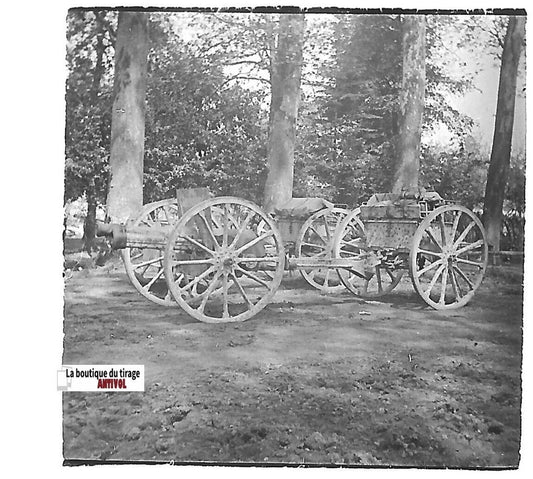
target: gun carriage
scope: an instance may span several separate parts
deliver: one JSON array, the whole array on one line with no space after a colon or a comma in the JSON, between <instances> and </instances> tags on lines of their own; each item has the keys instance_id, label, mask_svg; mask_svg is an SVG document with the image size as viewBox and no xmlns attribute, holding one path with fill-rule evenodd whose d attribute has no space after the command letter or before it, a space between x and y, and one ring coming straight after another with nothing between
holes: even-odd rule
<instances>
[{"instance_id":1,"label":"gun carriage","mask_svg":"<svg viewBox=\"0 0 533 479\"><path fill-rule=\"evenodd\" d=\"M166 306L176 304L196 319L206 322L244 321L254 316L267 305L280 285L285 270L299 270L309 284L326 294L347 290L360 298L375 298L388 293L399 284L405 271L409 271L414 288L423 300L435 310L461 307L470 300L481 283L488 262L488 251L483 228L475 214L461 206L448 204L434 192L417 195L377 194L359 209L349 210L319 198L294 198L271 216L253 203L236 197L211 197L207 189L178 190L177 198L147 204L138 215L124 225L100 223L97 234L111 238L112 248L121 249L127 274L135 288L150 301Z\"/></svg>"}]
</instances>

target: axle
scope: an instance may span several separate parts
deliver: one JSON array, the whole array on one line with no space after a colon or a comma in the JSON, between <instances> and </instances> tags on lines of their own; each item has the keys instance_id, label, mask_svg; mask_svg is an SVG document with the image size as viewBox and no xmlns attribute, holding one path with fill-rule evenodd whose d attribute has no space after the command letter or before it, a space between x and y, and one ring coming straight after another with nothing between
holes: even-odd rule
<instances>
[{"instance_id":1,"label":"axle","mask_svg":"<svg viewBox=\"0 0 533 479\"><path fill-rule=\"evenodd\" d=\"M363 271L366 263L365 259L345 258L324 258L302 257L288 258L288 270L316 268L337 268L352 269L358 271Z\"/></svg>"}]
</instances>

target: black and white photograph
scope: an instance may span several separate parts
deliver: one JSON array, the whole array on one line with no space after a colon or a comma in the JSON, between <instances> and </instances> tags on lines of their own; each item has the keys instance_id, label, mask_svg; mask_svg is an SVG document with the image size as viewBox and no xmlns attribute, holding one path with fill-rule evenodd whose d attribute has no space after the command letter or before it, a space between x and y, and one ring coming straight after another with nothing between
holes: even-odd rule
<instances>
[{"instance_id":1,"label":"black and white photograph","mask_svg":"<svg viewBox=\"0 0 533 479\"><path fill-rule=\"evenodd\" d=\"M64 182L62 248L64 293L62 355L57 374L62 410L62 467L142 464L314 468L519 469L522 462L522 392L526 170L526 11L522 9L435 10L274 7L240 8L130 8L78 7L65 10Z\"/></svg>"}]
</instances>

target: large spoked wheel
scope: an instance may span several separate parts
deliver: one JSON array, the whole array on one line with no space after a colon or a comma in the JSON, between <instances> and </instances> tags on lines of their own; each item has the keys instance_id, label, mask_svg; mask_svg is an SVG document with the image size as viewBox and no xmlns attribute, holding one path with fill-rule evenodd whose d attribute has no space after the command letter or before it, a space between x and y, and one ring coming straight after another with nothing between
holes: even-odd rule
<instances>
[{"instance_id":1,"label":"large spoked wheel","mask_svg":"<svg viewBox=\"0 0 533 479\"><path fill-rule=\"evenodd\" d=\"M273 220L253 203L235 197L219 197L202 202L186 212L173 229L165 249L164 272L170 292L179 305L191 316L201 321L209 323L243 321L252 317L266 306L278 288L283 275L285 259L282 238Z\"/></svg>"},{"instance_id":2,"label":"large spoked wheel","mask_svg":"<svg viewBox=\"0 0 533 479\"><path fill-rule=\"evenodd\" d=\"M402 277L404 270L385 265L377 255L367 248L363 222L355 215L350 215L340 225L334 240L333 253L335 258L348 258L354 260L354 268L350 269L338 268L338 273L343 285L355 296L368 299L380 297L389 293L397 286Z\"/></svg>"},{"instance_id":3,"label":"large spoked wheel","mask_svg":"<svg viewBox=\"0 0 533 479\"><path fill-rule=\"evenodd\" d=\"M334 207L318 211L309 217L305 222L299 232L295 247L297 257L303 258L307 257L312 258L331 258L335 232L341 223L351 212L343 208ZM329 268L306 268L299 271L308 284L321 291L327 293L334 293L345 290L337 272L333 269Z\"/></svg>"},{"instance_id":4,"label":"large spoked wheel","mask_svg":"<svg viewBox=\"0 0 533 479\"><path fill-rule=\"evenodd\" d=\"M455 205L446 205L436 209L423 220L416 231L409 259L410 271L414 288L426 303L437 310L457 308L466 304L471 299L481 283L488 263L488 246L481 221L469 209Z\"/></svg>"},{"instance_id":5,"label":"large spoked wheel","mask_svg":"<svg viewBox=\"0 0 533 479\"><path fill-rule=\"evenodd\" d=\"M125 248L122 252L122 257L128 277L139 293L149 300L159 305L168 306L176 305L167 287L164 276L163 259L164 246L157 248ZM142 226L152 228L168 228L169 234L172 226L179 220L179 211L176 199L168 199L145 205L138 216L131 221L132 226Z\"/></svg>"}]
</instances>

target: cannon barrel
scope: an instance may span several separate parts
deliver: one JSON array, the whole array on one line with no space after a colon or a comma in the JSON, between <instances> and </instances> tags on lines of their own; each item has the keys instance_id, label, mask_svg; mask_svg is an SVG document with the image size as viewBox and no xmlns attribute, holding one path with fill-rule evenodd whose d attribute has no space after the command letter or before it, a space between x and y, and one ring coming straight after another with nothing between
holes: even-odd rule
<instances>
[{"instance_id":1,"label":"cannon barrel","mask_svg":"<svg viewBox=\"0 0 533 479\"><path fill-rule=\"evenodd\" d=\"M96 229L96 236L109 238L113 249L136 248L164 248L171 230L171 226L167 225L163 226L158 225L148 226L134 226L130 224L104 223L98 222Z\"/></svg>"}]
</instances>

